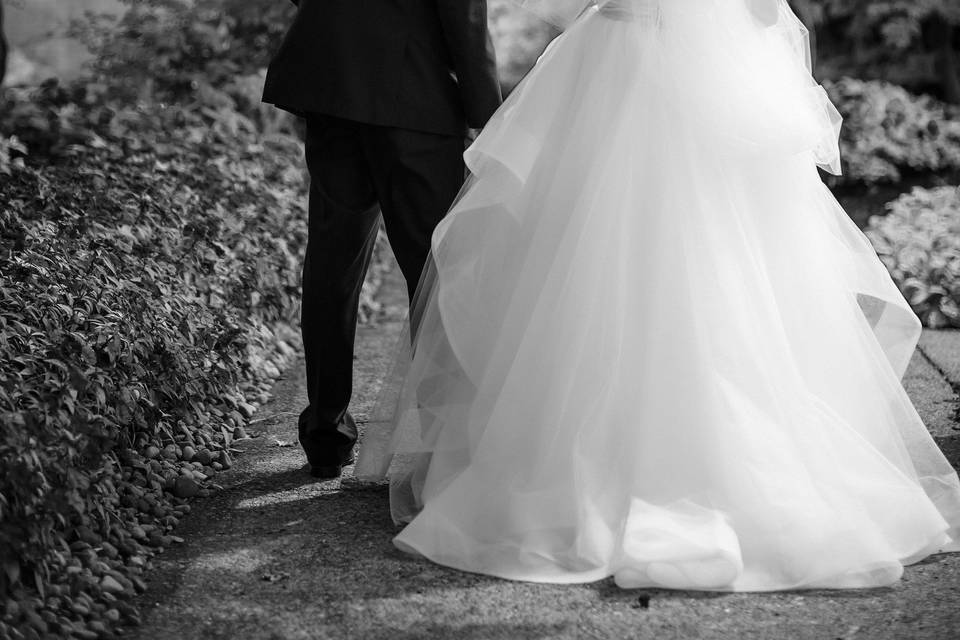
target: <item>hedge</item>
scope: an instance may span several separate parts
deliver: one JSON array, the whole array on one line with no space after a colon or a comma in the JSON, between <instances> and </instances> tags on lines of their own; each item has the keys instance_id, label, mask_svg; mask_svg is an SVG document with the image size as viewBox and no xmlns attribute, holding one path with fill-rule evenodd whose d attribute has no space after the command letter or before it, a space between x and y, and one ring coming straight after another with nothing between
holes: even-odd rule
<instances>
[{"instance_id":1,"label":"hedge","mask_svg":"<svg viewBox=\"0 0 960 640\"><path fill-rule=\"evenodd\" d=\"M129 106L110 100L97 82L63 87L51 81L40 88L7 90L0 112L0 196L0 469L0 637L37 637L45 632L82 637L110 635L115 624L136 623L139 615L127 599L145 586L141 577L151 552L176 540L172 530L188 508L185 498L207 493L211 476L232 464L232 442L282 370L296 357L298 346L299 270L306 229L306 188L299 141L287 134L264 137L239 110L209 111L200 107ZM376 269L364 292L363 317L377 312L372 296L379 273Z\"/></svg>"},{"instance_id":2,"label":"hedge","mask_svg":"<svg viewBox=\"0 0 960 640\"><path fill-rule=\"evenodd\" d=\"M844 118L840 142L844 176L836 183L866 185L899 182L906 174L951 173L960 171L960 110L928 96L911 94L902 87L881 81L866 81L848 78L823 84Z\"/></svg>"},{"instance_id":3,"label":"hedge","mask_svg":"<svg viewBox=\"0 0 960 640\"><path fill-rule=\"evenodd\" d=\"M960 327L960 187L940 187L932 189L917 188L887 205L888 215L872 217L866 233L904 295L926 326L931 328Z\"/></svg>"}]
</instances>

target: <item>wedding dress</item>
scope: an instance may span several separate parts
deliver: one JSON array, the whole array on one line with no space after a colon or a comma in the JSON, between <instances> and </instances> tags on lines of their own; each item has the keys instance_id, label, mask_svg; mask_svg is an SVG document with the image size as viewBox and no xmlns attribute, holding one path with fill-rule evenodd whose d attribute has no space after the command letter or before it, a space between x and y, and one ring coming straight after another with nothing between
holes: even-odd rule
<instances>
[{"instance_id":1,"label":"wedding dress","mask_svg":"<svg viewBox=\"0 0 960 640\"><path fill-rule=\"evenodd\" d=\"M960 549L960 482L922 423L899 381L915 347L921 326L864 237L846 216L818 176L817 165L837 172L839 117L808 71L803 28L783 0L773 1L774 19L764 21L742 0L616 0L598 3L526 0L531 7L566 27L465 154L472 176L433 239L433 252L412 311L413 351L397 385L382 398L389 414L367 426L356 474L362 480L390 477L393 517L406 525L394 544L449 567L517 580L570 583L613 577L618 585L731 591L882 586L898 580L905 566L936 552Z\"/></svg>"}]
</instances>

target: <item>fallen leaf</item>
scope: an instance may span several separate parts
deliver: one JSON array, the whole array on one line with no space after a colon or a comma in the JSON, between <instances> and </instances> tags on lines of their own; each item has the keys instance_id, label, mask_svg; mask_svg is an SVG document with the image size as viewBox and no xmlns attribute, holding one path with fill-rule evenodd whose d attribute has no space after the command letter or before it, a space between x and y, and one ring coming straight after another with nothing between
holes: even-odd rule
<instances>
[{"instance_id":1,"label":"fallen leaf","mask_svg":"<svg viewBox=\"0 0 960 640\"><path fill-rule=\"evenodd\" d=\"M263 575L261 579L266 582L273 583L289 578L290 574L286 572L280 572L278 573L268 573Z\"/></svg>"}]
</instances>

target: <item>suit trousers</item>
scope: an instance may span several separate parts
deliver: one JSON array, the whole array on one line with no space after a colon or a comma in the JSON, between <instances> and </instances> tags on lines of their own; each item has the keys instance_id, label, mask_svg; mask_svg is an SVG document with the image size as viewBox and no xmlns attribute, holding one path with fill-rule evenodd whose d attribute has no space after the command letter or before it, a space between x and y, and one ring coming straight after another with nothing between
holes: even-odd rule
<instances>
[{"instance_id":1,"label":"suit trousers","mask_svg":"<svg viewBox=\"0 0 960 640\"><path fill-rule=\"evenodd\" d=\"M345 462L337 459L337 450L356 440L356 428L347 410L352 393L354 346L360 293L372 255L382 213L386 233L412 298L429 253L433 230L447 212L464 182L463 137L373 125L317 114L307 114L305 152L310 179L308 242L303 266L301 328L304 343L309 404L299 419L300 441L312 466L329 465Z\"/></svg>"}]
</instances>

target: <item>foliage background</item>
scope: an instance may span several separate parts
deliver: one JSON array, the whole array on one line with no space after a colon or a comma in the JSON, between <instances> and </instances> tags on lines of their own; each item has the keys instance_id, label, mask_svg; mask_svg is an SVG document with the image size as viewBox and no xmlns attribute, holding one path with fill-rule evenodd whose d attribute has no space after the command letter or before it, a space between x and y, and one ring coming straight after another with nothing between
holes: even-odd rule
<instances>
[{"instance_id":1,"label":"foliage background","mask_svg":"<svg viewBox=\"0 0 960 640\"><path fill-rule=\"evenodd\" d=\"M293 7L268 2L137 0L119 20L92 17L73 26L73 34L96 54L78 78L9 87L0 94L0 469L0 637L111 637L118 625L138 623L139 615L129 598L142 589L150 555L177 540L173 532L191 497L213 490L215 474L232 465L232 440L245 436L244 425L298 349L299 271L306 226L306 185L296 121L259 103L263 66ZM378 312L373 296L384 261L379 260L363 290L361 314L366 319Z\"/></svg>"},{"instance_id":2,"label":"foliage background","mask_svg":"<svg viewBox=\"0 0 960 640\"><path fill-rule=\"evenodd\" d=\"M960 32L960 4L952 0L791 0L791 4L808 25L812 26L817 52L818 73L824 78L837 78L847 74L860 78L884 80L907 87L913 91L930 93L954 104L960 104Z\"/></svg>"},{"instance_id":3,"label":"foliage background","mask_svg":"<svg viewBox=\"0 0 960 640\"><path fill-rule=\"evenodd\" d=\"M141 588L148 555L173 541L173 529L192 495L208 490L212 476L231 464L231 444L279 371L295 356L299 258L305 236L305 184L296 120L259 102L264 69L295 8L284 0L129 0L122 15L89 16L71 26L71 36L93 52L75 79L28 82L0 94L0 469L0 637L38 637L48 632L81 637L109 636L117 624L137 623L138 615L127 599ZM870 214L890 213L871 222L867 231L908 299L929 326L958 326L960 206L954 187L960 174L960 117L954 83L960 7L951 0L796 0L797 9L815 27L820 75L847 120L842 141L846 176L832 185L862 226ZM556 32L500 0L491 0L491 21L507 89L518 81ZM373 295L384 261L379 259L363 295L363 315L374 318L378 310Z\"/></svg>"},{"instance_id":4,"label":"foliage background","mask_svg":"<svg viewBox=\"0 0 960 640\"><path fill-rule=\"evenodd\" d=\"M960 190L951 186L932 189L916 189L899 197L888 205L889 215L872 217L867 234L911 305L926 325L933 328L960 327Z\"/></svg>"}]
</instances>

